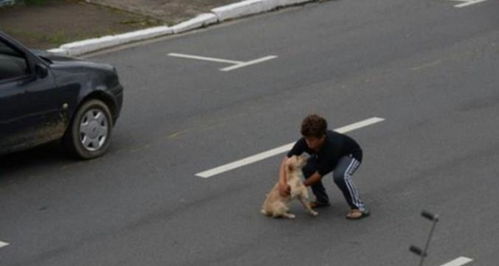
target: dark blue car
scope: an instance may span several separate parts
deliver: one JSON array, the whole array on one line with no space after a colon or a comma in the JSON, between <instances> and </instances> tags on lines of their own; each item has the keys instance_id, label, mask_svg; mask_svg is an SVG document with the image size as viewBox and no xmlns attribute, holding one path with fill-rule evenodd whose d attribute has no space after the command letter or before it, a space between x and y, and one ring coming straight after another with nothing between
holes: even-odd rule
<instances>
[{"instance_id":1,"label":"dark blue car","mask_svg":"<svg viewBox=\"0 0 499 266\"><path fill-rule=\"evenodd\" d=\"M95 158L105 153L109 146L113 127L119 116L123 99L123 88L119 81L116 70L112 65L94 63L57 55L42 51L29 50L18 42L0 31L0 155L33 147L45 143L60 139L70 154L82 159L90 159Z\"/></svg>"}]
</instances>

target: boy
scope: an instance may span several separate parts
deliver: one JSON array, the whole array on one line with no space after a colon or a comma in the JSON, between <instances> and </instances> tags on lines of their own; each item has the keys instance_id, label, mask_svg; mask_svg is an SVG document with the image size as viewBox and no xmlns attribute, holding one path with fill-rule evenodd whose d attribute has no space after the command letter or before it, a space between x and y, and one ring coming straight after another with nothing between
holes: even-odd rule
<instances>
[{"instance_id":1,"label":"boy","mask_svg":"<svg viewBox=\"0 0 499 266\"><path fill-rule=\"evenodd\" d=\"M333 171L333 178L335 183L342 192L351 210L347 213L346 218L354 220L366 217L370 214L361 200L357 189L353 183L351 177L361 164L362 158L362 150L358 143L350 137L327 129L327 121L318 115L314 114L306 117L303 121L301 127L301 133L303 137L297 141L293 148L288 152L287 157L295 155L301 155L304 151L310 155L306 165L303 169L303 173L305 178L304 185L311 187L313 192L317 200L311 203L311 208L325 207L330 205L328 196L321 181L322 177ZM284 158L280 166L279 179L279 192L284 196L289 194L290 189L286 182L286 173L284 169L286 158Z\"/></svg>"}]
</instances>

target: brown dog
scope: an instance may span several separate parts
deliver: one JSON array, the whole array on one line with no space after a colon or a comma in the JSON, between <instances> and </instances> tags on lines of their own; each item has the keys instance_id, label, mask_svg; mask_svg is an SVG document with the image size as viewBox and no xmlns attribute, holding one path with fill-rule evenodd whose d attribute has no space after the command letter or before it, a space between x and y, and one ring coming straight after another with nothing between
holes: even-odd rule
<instances>
[{"instance_id":1,"label":"brown dog","mask_svg":"<svg viewBox=\"0 0 499 266\"><path fill-rule=\"evenodd\" d=\"M284 197L279 194L279 183L275 185L267 196L264 202L261 210L262 214L276 218L279 217L283 217L292 219L296 216L289 212L289 202L296 197L308 211L311 215L316 216L319 214L311 208L308 200L309 198L308 190L303 184L302 180L303 176L302 169L306 162L306 158L302 156L292 156L286 160L286 166L285 170L287 175L287 183L291 189L290 195Z\"/></svg>"}]
</instances>

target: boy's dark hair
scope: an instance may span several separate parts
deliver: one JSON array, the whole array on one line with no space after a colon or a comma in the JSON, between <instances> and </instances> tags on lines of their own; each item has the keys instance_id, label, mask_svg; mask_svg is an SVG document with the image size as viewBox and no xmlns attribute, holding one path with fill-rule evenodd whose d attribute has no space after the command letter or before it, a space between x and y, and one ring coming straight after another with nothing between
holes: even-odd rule
<instances>
[{"instance_id":1,"label":"boy's dark hair","mask_svg":"<svg viewBox=\"0 0 499 266\"><path fill-rule=\"evenodd\" d=\"M313 137L320 138L326 134L327 128L327 121L322 117L316 114L311 114L306 117L303 121L301 127L301 134L305 137Z\"/></svg>"}]
</instances>

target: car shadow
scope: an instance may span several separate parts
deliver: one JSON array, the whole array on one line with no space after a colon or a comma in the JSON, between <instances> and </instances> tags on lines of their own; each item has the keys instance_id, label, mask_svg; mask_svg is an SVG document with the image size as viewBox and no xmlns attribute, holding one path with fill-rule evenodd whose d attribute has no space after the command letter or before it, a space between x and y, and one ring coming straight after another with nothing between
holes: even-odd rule
<instances>
[{"instance_id":1,"label":"car shadow","mask_svg":"<svg viewBox=\"0 0 499 266\"><path fill-rule=\"evenodd\" d=\"M64 165L77 161L69 157L63 148L59 141L39 146L31 149L0 156L0 184L22 172L26 172L29 170L35 170L47 167L55 167Z\"/></svg>"}]
</instances>

